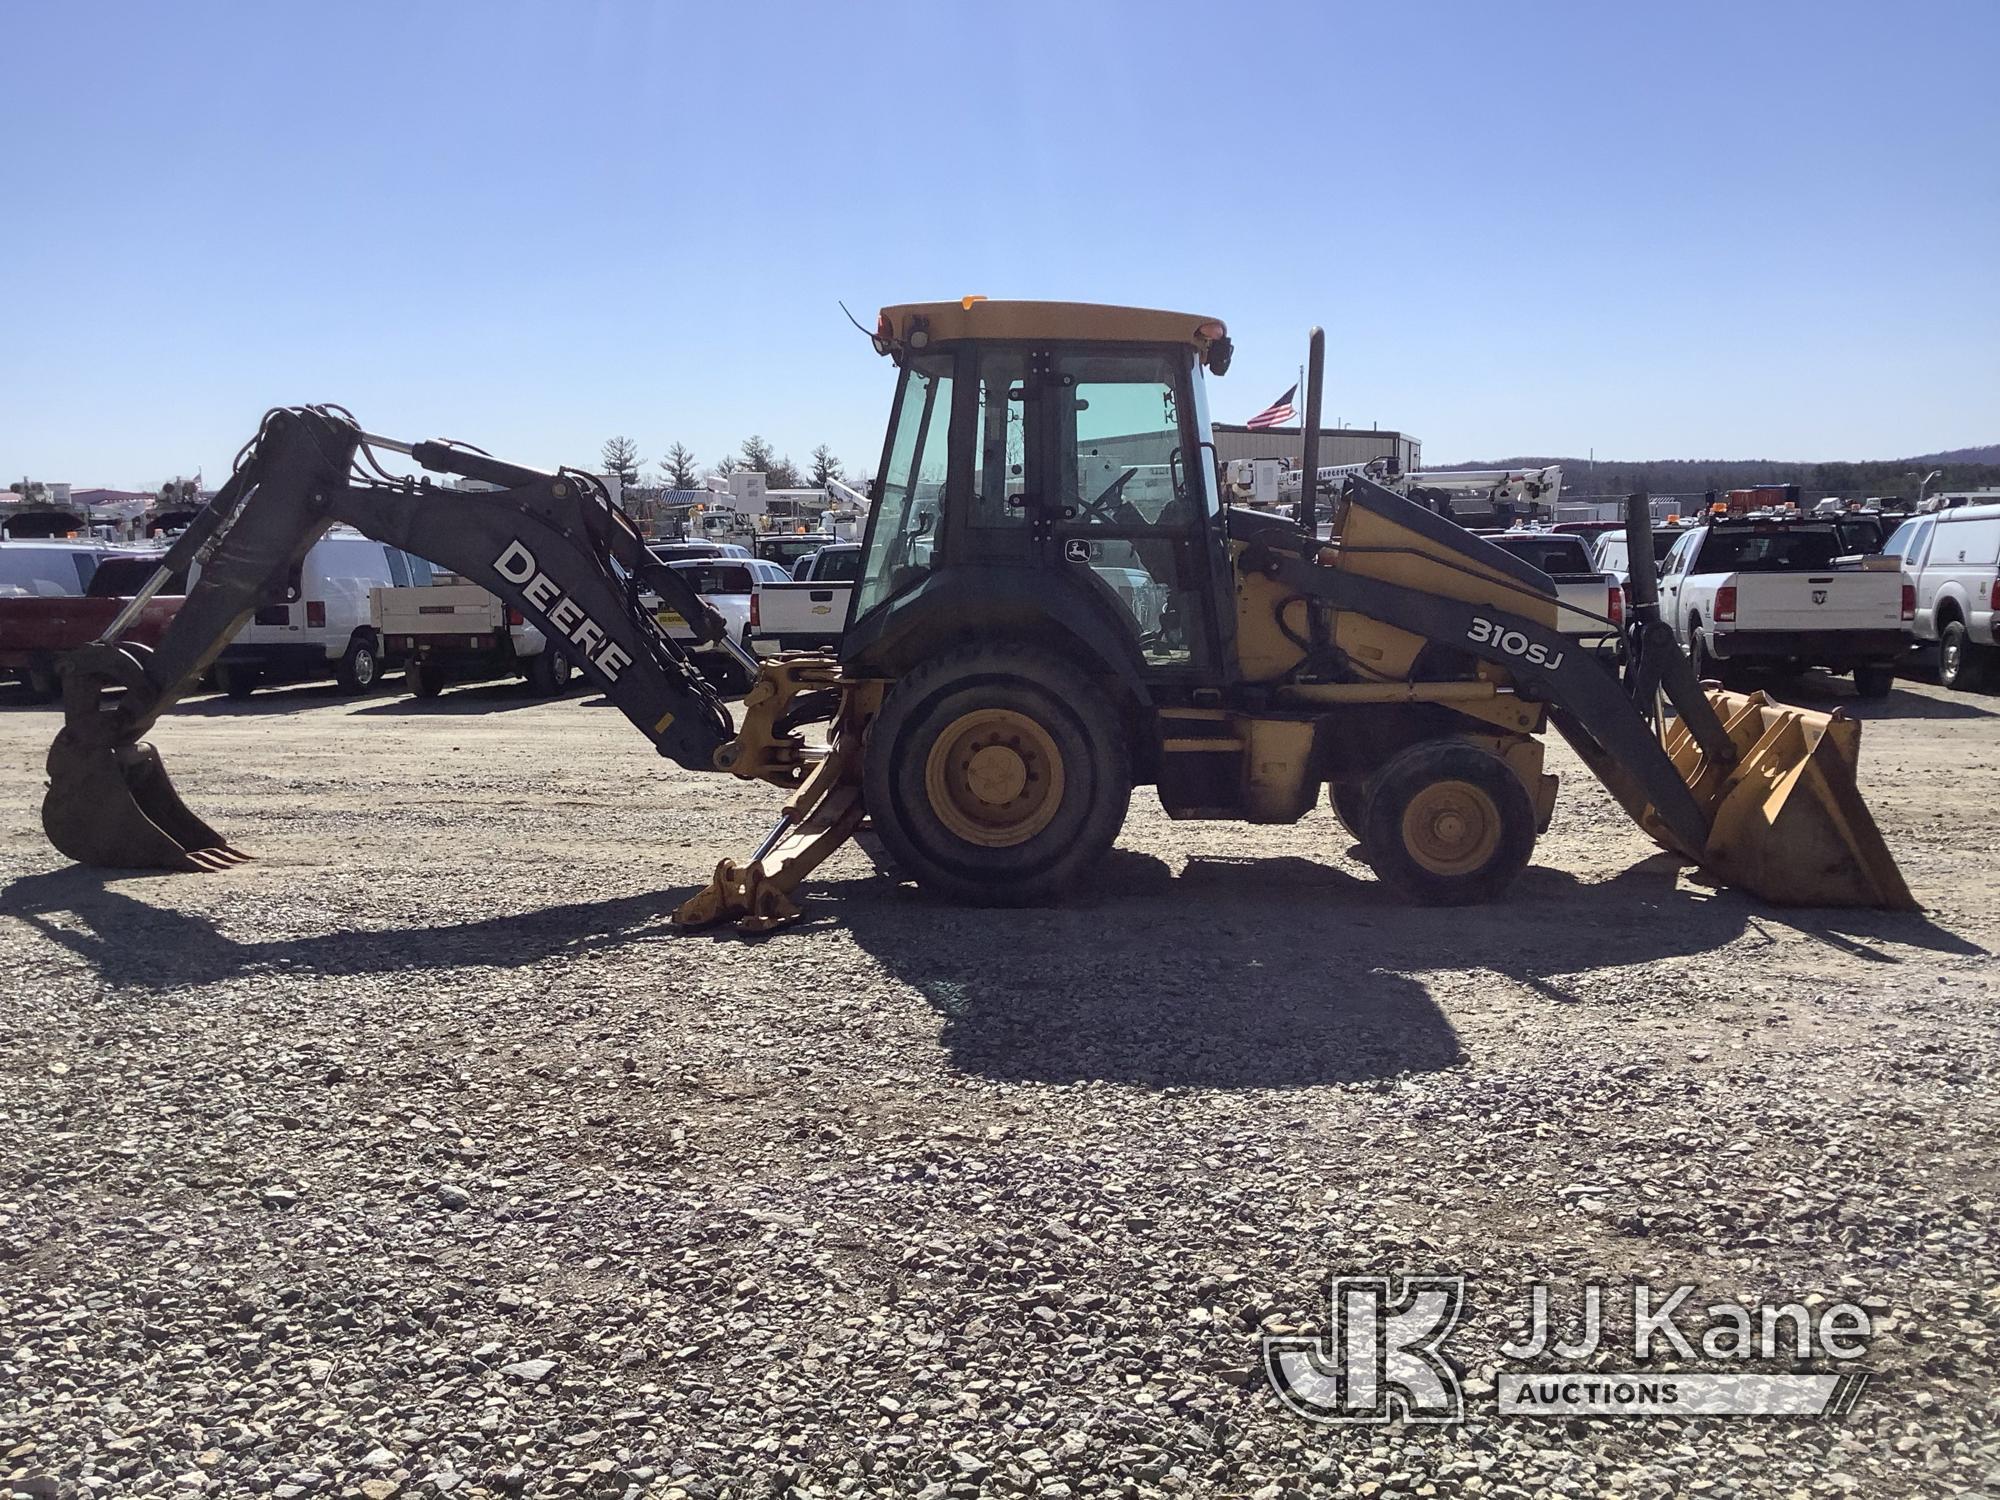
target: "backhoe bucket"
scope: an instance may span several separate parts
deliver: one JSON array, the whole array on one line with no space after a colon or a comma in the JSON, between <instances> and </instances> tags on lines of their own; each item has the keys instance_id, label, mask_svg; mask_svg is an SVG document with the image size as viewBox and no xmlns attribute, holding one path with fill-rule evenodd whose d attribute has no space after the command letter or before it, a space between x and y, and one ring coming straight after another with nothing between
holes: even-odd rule
<instances>
[{"instance_id":1,"label":"backhoe bucket","mask_svg":"<svg viewBox=\"0 0 2000 1500\"><path fill-rule=\"evenodd\" d=\"M1917 906L1859 792L1855 780L1861 725L1841 712L1821 713L1775 703L1761 693L1743 694L1710 689L1705 694L1739 755L1734 766L1722 767L1706 758L1683 719L1669 722L1662 743L1705 815L1709 832L1703 849L1685 849L1646 808L1639 821L1665 846L1690 858L1720 880L1777 905L1916 910Z\"/></svg>"},{"instance_id":2,"label":"backhoe bucket","mask_svg":"<svg viewBox=\"0 0 2000 1500\"><path fill-rule=\"evenodd\" d=\"M58 736L46 762L50 780L43 807L43 826L56 849L81 864L108 868L198 872L224 869L248 859L185 807L150 744L83 748L66 732Z\"/></svg>"}]
</instances>

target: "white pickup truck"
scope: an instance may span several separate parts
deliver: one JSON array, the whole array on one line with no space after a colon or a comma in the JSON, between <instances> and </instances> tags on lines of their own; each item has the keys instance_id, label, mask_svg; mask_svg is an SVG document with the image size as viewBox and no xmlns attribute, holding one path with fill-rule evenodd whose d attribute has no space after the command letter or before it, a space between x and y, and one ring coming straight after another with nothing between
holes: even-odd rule
<instances>
[{"instance_id":1,"label":"white pickup truck","mask_svg":"<svg viewBox=\"0 0 2000 1500\"><path fill-rule=\"evenodd\" d=\"M487 589L448 572L433 570L429 586L374 588L370 596L372 623L385 651L405 658L405 684L416 697L435 697L449 681L481 681L520 676L539 694L552 697L569 687L573 665L560 650L550 651L542 634Z\"/></svg>"},{"instance_id":2,"label":"white pickup truck","mask_svg":"<svg viewBox=\"0 0 2000 1500\"><path fill-rule=\"evenodd\" d=\"M1618 643L1623 617L1623 588L1595 564L1587 538L1576 534L1519 528L1500 532L1480 533L1487 541L1549 576L1555 585L1560 603L1556 629L1588 646L1599 648Z\"/></svg>"},{"instance_id":3,"label":"white pickup truck","mask_svg":"<svg viewBox=\"0 0 2000 1500\"><path fill-rule=\"evenodd\" d=\"M1859 696L1879 699L1888 695L1914 604L1895 557L1853 555L1833 519L1720 518L1689 530L1670 551L1660 573L1660 611L1688 652L1699 677L1714 678L1740 666L1795 672L1814 666L1853 674Z\"/></svg>"},{"instance_id":4,"label":"white pickup truck","mask_svg":"<svg viewBox=\"0 0 2000 1500\"><path fill-rule=\"evenodd\" d=\"M823 547L802 563L791 581L759 583L751 604L750 631L752 650L761 657L787 651L837 648L846 623L851 598L861 567L861 543L836 543Z\"/></svg>"},{"instance_id":5,"label":"white pickup truck","mask_svg":"<svg viewBox=\"0 0 2000 1500\"><path fill-rule=\"evenodd\" d=\"M729 556L686 558L669 561L666 565L680 573L696 593L722 616L729 639L748 650L753 623L756 591L788 579L784 566L771 560ZM718 643L696 643L692 628L680 613L660 604L654 618L670 638L690 650L696 664L714 677L726 692L740 694L750 688L752 675L739 658Z\"/></svg>"}]
</instances>

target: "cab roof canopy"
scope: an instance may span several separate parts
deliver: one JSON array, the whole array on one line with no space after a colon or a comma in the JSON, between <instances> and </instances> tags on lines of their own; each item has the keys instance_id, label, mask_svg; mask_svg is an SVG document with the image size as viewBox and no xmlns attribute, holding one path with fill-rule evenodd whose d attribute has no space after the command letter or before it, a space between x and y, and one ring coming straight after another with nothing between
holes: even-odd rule
<instances>
[{"instance_id":1,"label":"cab roof canopy","mask_svg":"<svg viewBox=\"0 0 2000 1500\"><path fill-rule=\"evenodd\" d=\"M968 297L958 301L894 305L882 309L875 338L878 352L897 355L935 345L964 340L1123 342L1190 345L1206 363L1212 346L1227 339L1223 321L1186 313L1094 304L1039 301L996 301ZM1224 361L1217 359L1217 374Z\"/></svg>"}]
</instances>

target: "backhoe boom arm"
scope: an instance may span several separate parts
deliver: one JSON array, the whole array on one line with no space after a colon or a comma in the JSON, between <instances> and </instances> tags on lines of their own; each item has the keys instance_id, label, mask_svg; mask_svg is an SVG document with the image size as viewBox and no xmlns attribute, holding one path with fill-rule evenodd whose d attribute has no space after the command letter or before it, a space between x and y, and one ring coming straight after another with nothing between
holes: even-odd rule
<instances>
[{"instance_id":1,"label":"backhoe boom arm","mask_svg":"<svg viewBox=\"0 0 2000 1500\"><path fill-rule=\"evenodd\" d=\"M447 444L392 445L425 465L505 487L470 492L387 475L356 476L352 465L367 439L344 413L316 407L272 411L229 482L170 551L158 577L200 561L200 573L171 625L153 650L103 640L63 661L65 725L50 753L44 824L57 847L83 863L186 868L190 837L227 847L177 802L153 752L137 741L194 684L253 611L283 593L292 571L329 526L343 523L478 582L511 605L572 659L663 755L690 769L709 770L733 731L722 701L685 654L655 623L642 588L682 615L702 640L727 642L723 621L677 572L654 561L634 525L591 474L529 470Z\"/></svg>"}]
</instances>

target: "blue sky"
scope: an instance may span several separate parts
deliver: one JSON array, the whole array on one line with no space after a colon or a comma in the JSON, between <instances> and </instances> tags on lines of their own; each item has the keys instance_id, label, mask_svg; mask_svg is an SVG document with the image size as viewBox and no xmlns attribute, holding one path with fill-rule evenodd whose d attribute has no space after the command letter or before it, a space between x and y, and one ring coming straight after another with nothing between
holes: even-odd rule
<instances>
[{"instance_id":1,"label":"blue sky","mask_svg":"<svg viewBox=\"0 0 2000 1500\"><path fill-rule=\"evenodd\" d=\"M0 120L0 468L9 476L139 485L202 466L213 481L269 405L331 399L390 436L455 436L527 462L593 464L605 436L629 433L649 460L679 439L707 462L755 431L798 460L824 440L855 469L873 469L891 375L837 310L972 293L1156 304L1224 317L1240 353L1210 399L1217 418L1242 420L1290 384L1312 322L1329 330L1328 418L1413 431L1433 461L1541 452L1623 457L1889 458L2000 439L2000 9L1992 0L1875 4L1135 4L757 3L91 4L0 0L11 104Z\"/></svg>"}]
</instances>

